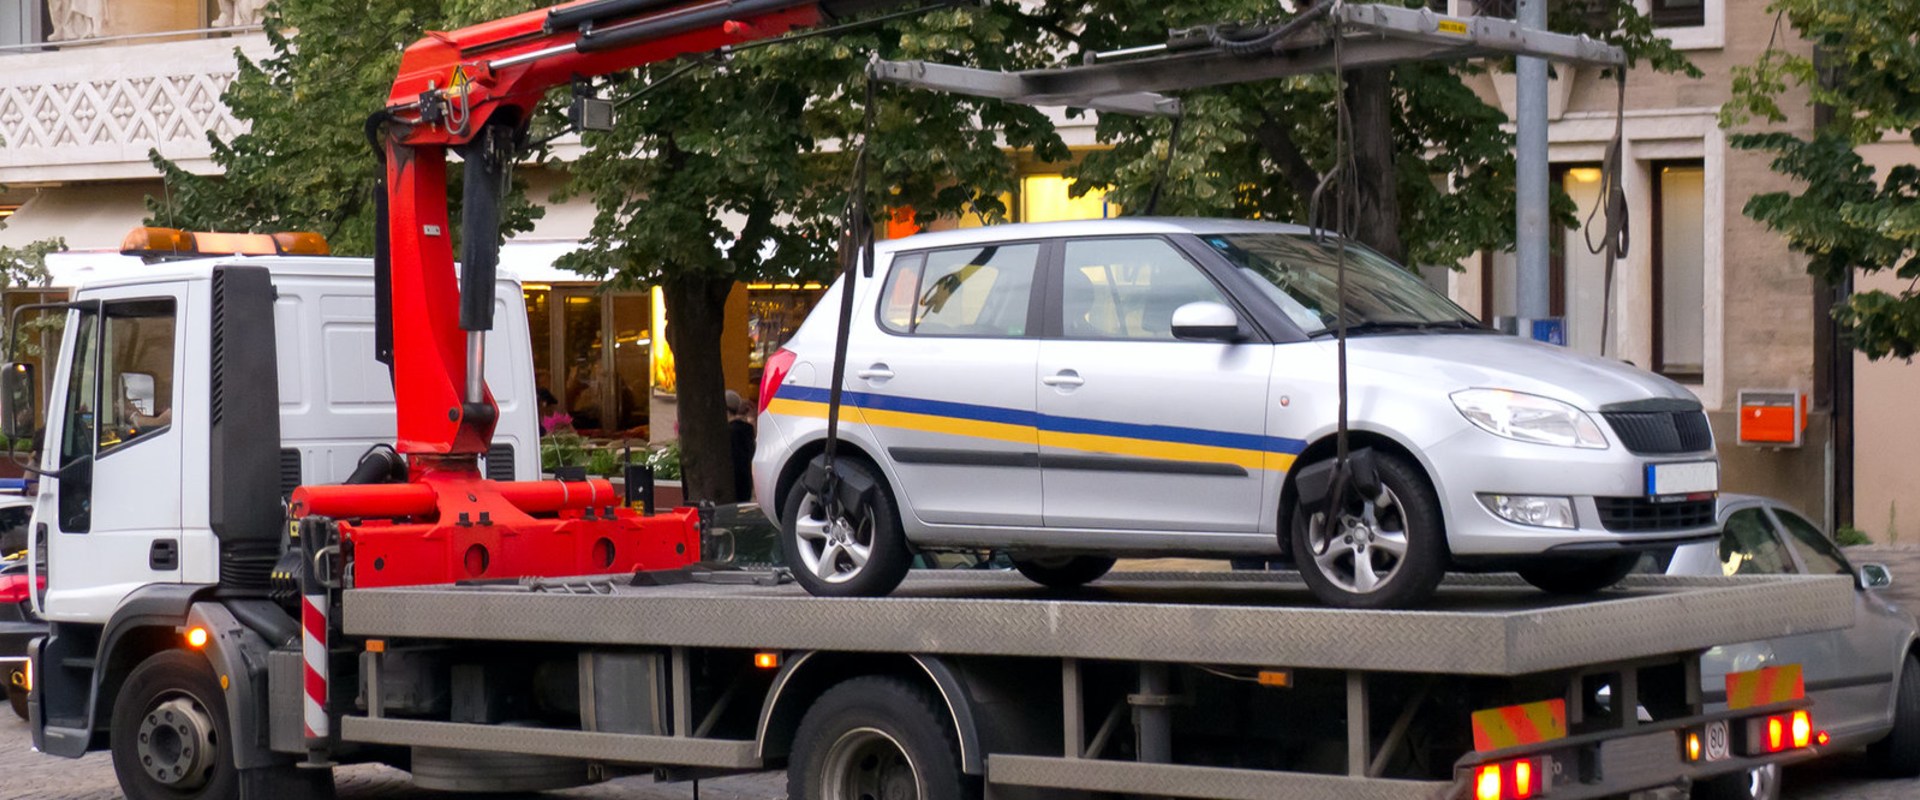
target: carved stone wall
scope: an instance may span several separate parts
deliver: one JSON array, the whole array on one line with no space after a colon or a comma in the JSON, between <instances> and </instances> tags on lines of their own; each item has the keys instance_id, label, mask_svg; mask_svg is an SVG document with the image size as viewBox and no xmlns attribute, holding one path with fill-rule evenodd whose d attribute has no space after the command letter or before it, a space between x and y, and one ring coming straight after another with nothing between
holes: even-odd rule
<instances>
[{"instance_id":1,"label":"carved stone wall","mask_svg":"<svg viewBox=\"0 0 1920 800\"><path fill-rule=\"evenodd\" d=\"M116 47L74 48L57 52L0 56L0 184L42 181L95 180L154 176L147 155L152 148L194 170L210 170L208 132L228 139L243 129L219 98L236 73L235 47L257 58L268 50L263 35Z\"/></svg>"}]
</instances>

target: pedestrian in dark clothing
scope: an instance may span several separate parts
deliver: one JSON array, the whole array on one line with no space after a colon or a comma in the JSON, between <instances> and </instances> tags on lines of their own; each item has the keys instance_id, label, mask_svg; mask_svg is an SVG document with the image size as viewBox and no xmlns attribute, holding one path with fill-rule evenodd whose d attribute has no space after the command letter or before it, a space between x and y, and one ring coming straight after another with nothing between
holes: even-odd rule
<instances>
[{"instance_id":1,"label":"pedestrian in dark clothing","mask_svg":"<svg viewBox=\"0 0 1920 800\"><path fill-rule=\"evenodd\" d=\"M736 502L749 502L752 498L752 460L756 445L756 430L749 417L751 410L747 402L736 391L728 390L724 396L727 408Z\"/></svg>"}]
</instances>

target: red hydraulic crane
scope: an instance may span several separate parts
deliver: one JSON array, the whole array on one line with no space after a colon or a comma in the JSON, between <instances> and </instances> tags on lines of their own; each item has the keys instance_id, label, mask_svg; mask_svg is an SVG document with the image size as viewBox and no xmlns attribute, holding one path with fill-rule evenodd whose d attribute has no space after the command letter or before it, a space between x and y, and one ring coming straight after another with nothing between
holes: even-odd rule
<instances>
[{"instance_id":1,"label":"red hydraulic crane","mask_svg":"<svg viewBox=\"0 0 1920 800\"><path fill-rule=\"evenodd\" d=\"M689 508L645 518L623 507L608 480L501 482L485 480L478 463L492 439L499 409L484 380L485 334L492 326L501 200L506 180L535 107L550 89L593 77L772 37L873 9L900 4L900 0L583 0L449 32L435 32L406 49L385 108L368 121L368 134L385 166L376 245L378 356L391 368L397 409L397 454L405 456L406 482L301 487L291 498L294 515L336 519L357 586L406 585L483 578L580 575L679 566L699 559L698 519ZM446 173L449 149L465 160L460 276L456 281Z\"/></svg>"}]
</instances>

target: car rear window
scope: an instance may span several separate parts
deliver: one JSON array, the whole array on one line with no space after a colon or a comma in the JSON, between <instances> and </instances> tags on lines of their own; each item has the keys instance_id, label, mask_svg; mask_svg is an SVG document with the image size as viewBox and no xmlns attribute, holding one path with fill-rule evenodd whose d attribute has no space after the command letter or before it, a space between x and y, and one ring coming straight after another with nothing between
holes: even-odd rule
<instances>
[{"instance_id":1,"label":"car rear window","mask_svg":"<svg viewBox=\"0 0 1920 800\"><path fill-rule=\"evenodd\" d=\"M888 330L900 334L993 337L1018 337L1026 335L1029 302L1040 249L1037 243L973 246L907 255L895 260L883 290L880 323Z\"/></svg>"}]
</instances>

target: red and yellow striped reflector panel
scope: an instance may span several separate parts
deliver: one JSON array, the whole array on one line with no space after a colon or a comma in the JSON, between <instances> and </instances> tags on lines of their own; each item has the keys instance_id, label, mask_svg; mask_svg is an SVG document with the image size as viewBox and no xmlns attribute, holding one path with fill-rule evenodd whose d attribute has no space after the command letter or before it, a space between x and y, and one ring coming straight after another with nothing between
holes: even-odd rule
<instances>
[{"instance_id":1,"label":"red and yellow striped reflector panel","mask_svg":"<svg viewBox=\"0 0 1920 800\"><path fill-rule=\"evenodd\" d=\"M1472 713L1471 720L1476 751L1485 751L1552 741L1567 737L1566 708L1564 700L1557 699L1532 703L1478 711Z\"/></svg>"},{"instance_id":2,"label":"red and yellow striped reflector panel","mask_svg":"<svg viewBox=\"0 0 1920 800\"><path fill-rule=\"evenodd\" d=\"M1801 666L1796 663L1725 675L1725 680L1728 708L1735 710L1795 700L1804 697L1804 684Z\"/></svg>"}]
</instances>

